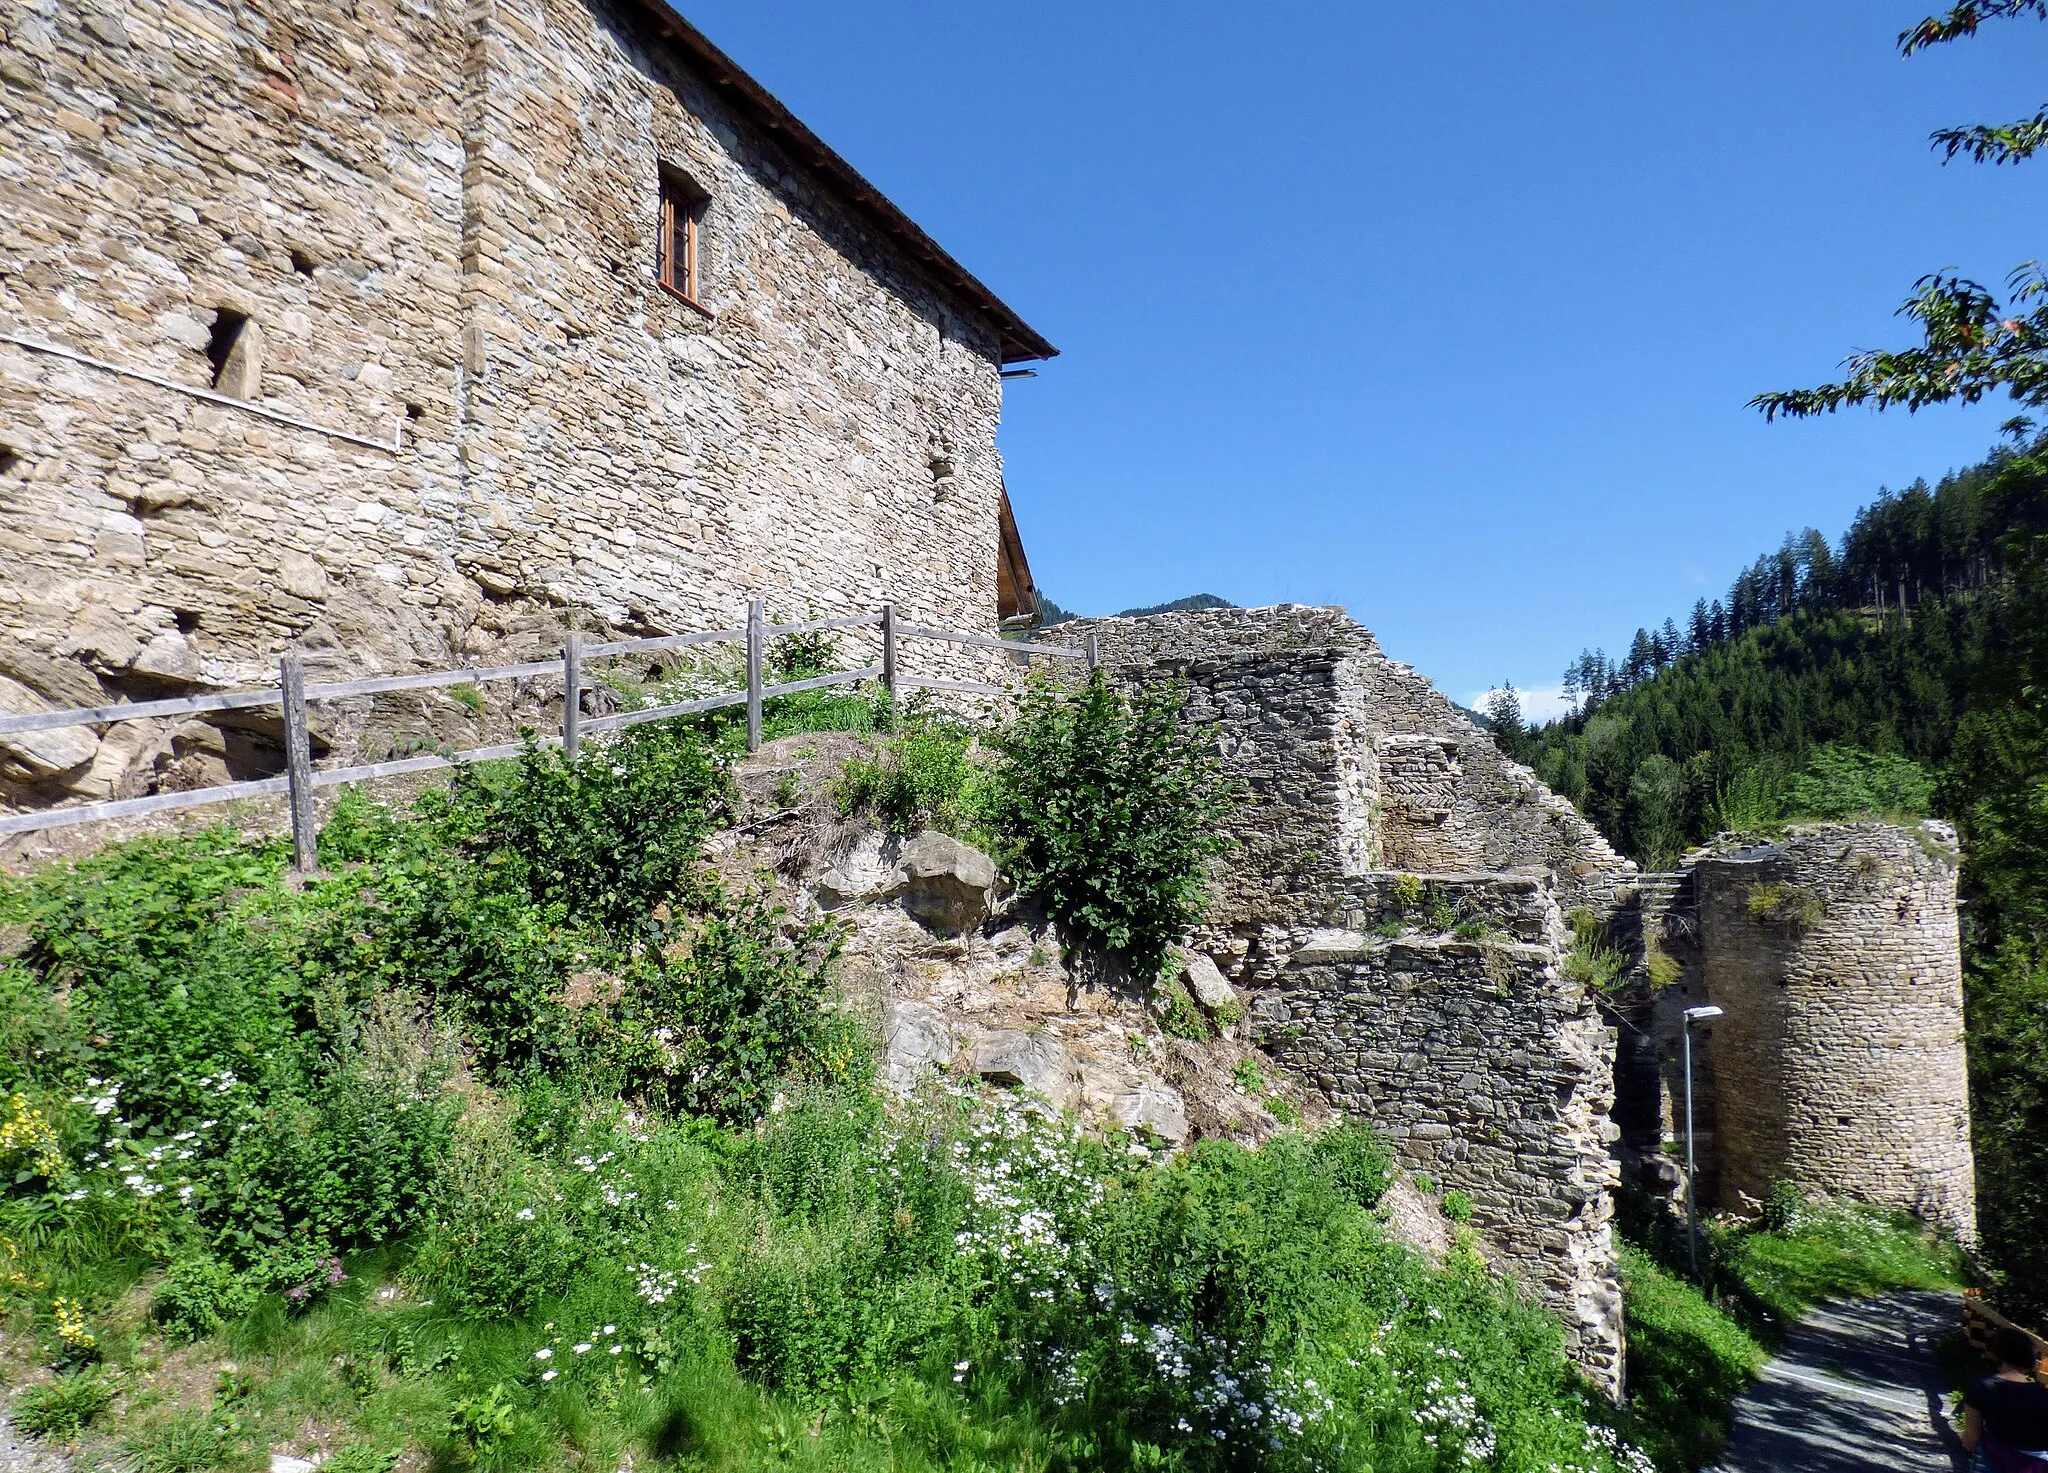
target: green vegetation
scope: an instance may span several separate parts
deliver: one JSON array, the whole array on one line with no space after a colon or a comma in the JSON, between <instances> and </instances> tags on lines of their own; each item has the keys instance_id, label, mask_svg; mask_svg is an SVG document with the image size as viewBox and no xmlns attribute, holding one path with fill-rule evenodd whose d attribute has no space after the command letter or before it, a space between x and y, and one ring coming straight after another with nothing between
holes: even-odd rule
<instances>
[{"instance_id":1,"label":"green vegetation","mask_svg":"<svg viewBox=\"0 0 2048 1473\"><path fill-rule=\"evenodd\" d=\"M1203 862L1227 846L1222 824L1232 805L1213 744L1184 720L1184 693L1159 686L1126 697L1098 669L1077 693L1037 680L1024 689L1015 718L991 739L1001 759L992 772L985 805L988 825L998 836L998 859L1023 891L1039 896L1075 945L1100 947L1143 987L1160 977L1170 948L1199 917L1203 896Z\"/></svg>"},{"instance_id":2,"label":"green vegetation","mask_svg":"<svg viewBox=\"0 0 2048 1473\"><path fill-rule=\"evenodd\" d=\"M1663 1268L1642 1250L1623 1244L1621 1258L1628 1340L1627 1373L1632 1405L1646 1450L1665 1473L1686 1473L1713 1466L1725 1438L1729 1406L1754 1377L1767 1358L1764 1348L1731 1316L1710 1302L1697 1286Z\"/></svg>"},{"instance_id":3,"label":"green vegetation","mask_svg":"<svg viewBox=\"0 0 2048 1473\"><path fill-rule=\"evenodd\" d=\"M137 842L0 887L0 1102L0 1311L20 1426L146 1473L254 1472L270 1449L328 1446L341 1473L388 1473L402 1459L502 1473L554 1465L918 1470L1640 1468L1563 1359L1559 1329L1466 1253L1440 1271L1384 1238L1374 1209L1390 1178L1387 1149L1360 1125L1167 1155L1120 1137L1097 1139L1031 1102L944 1089L888 1104L866 1087L872 1046L833 985L834 934L777 911L768 890L718 881L694 857L730 799L721 724L648 724L588 746L576 764L538 749L391 810L351 797L321 835L321 874L289 876L286 845L220 831ZM1153 884L1190 905L1201 844L1113 803L1148 794L1217 802L1164 700L1122 701L1097 684L1063 711L1048 692L991 745L996 814L1059 788L1033 764L1056 759L1098 787L1058 809L1103 844L1119 897ZM993 831L1073 895L1072 839L1042 814Z\"/></svg>"},{"instance_id":4,"label":"green vegetation","mask_svg":"<svg viewBox=\"0 0 2048 1473\"><path fill-rule=\"evenodd\" d=\"M1700 1284L1690 1280L1683 1223L1638 1198L1624 1199L1624 1227L1641 1245L1624 1243L1621 1258L1628 1329L1628 1378L1636 1435L1664 1473L1685 1473L1714 1464L1725 1436L1729 1403L1746 1387L1789 1326L1805 1311L1828 1300L1860 1298L1906 1288L1957 1288L1963 1267L1957 1249L1909 1218L1847 1204L1815 1204L1781 1188L1762 1222L1715 1221L1704 1225Z\"/></svg>"},{"instance_id":5,"label":"green vegetation","mask_svg":"<svg viewBox=\"0 0 2048 1473\"><path fill-rule=\"evenodd\" d=\"M2048 451L2041 446L2002 451L1930 489L1920 484L1865 508L1837 547L1809 530L1743 572L1723 600L1696 605L1686 629L1641 630L1624 661L1588 652L1566 674L1581 711L1529 734L1531 765L1640 863L1660 868L1719 829L1763 833L1798 818L1909 817L1932 810L1952 818L1962 838L1967 1018L1982 1246L2000 1308L2026 1321L2048 1320L2048 1093L2048 803L2048 506ZM1800 905L1779 917L1797 923Z\"/></svg>"},{"instance_id":6,"label":"green vegetation","mask_svg":"<svg viewBox=\"0 0 2048 1473\"><path fill-rule=\"evenodd\" d=\"M930 825L956 835L972 834L978 825L978 794L976 766L970 757L977 736L971 728L939 713L922 700L913 700L905 709L895 734L881 744L875 758L854 757L845 764L835 793L842 813L869 812L895 833L911 833Z\"/></svg>"}]
</instances>

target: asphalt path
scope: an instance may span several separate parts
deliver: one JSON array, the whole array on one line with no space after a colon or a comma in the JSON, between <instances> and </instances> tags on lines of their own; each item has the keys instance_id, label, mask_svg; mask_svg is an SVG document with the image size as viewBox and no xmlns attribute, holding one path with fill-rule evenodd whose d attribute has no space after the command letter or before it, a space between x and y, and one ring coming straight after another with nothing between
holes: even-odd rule
<instances>
[{"instance_id":1,"label":"asphalt path","mask_svg":"<svg viewBox=\"0 0 2048 1473\"><path fill-rule=\"evenodd\" d=\"M1782 1350L1734 1405L1730 1436L1717 1473L1961 1473L1969 1465L1953 1427L1945 1416L1946 1388L1935 1358L1935 1345L1960 1327L1961 1299L1949 1293L1915 1291L1822 1307L1804 1316L1788 1335Z\"/></svg>"}]
</instances>

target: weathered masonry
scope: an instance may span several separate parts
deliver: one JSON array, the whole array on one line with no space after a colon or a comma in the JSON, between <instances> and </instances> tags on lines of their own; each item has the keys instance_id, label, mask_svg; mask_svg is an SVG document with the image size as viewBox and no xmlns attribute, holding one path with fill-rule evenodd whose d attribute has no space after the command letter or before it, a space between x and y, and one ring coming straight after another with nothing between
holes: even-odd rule
<instances>
[{"instance_id":1,"label":"weathered masonry","mask_svg":"<svg viewBox=\"0 0 2048 1473\"><path fill-rule=\"evenodd\" d=\"M1581 906L1606 915L1631 894L1635 868L1411 668L1391 661L1342 610L1280 606L1062 624L1062 640L1096 636L1104 662L1136 678L1180 677L1189 683L1193 715L1216 726L1228 766L1245 791L1201 945L1246 995L1252 1037L1337 1107L1376 1123L1409 1167L1471 1197L1474 1219L1507 1266L1562 1319L1575 1359L1610 1393L1620 1388L1622 1321L1612 1230L1614 1036L1589 988L1566 973L1567 913Z\"/></svg>"},{"instance_id":2,"label":"weathered masonry","mask_svg":"<svg viewBox=\"0 0 2048 1473\"><path fill-rule=\"evenodd\" d=\"M1032 598L994 443L1004 366L1054 349L661 0L293 0L18 0L0 14L0 709L79 706L272 681L283 648L350 675L546 654L574 609L588 628L641 636L733 624L753 595L784 620L856 612L893 597L909 621L989 631ZM138 794L194 752L235 778L276 770L274 742L139 722L0 747L0 806Z\"/></svg>"},{"instance_id":3,"label":"weathered masonry","mask_svg":"<svg viewBox=\"0 0 2048 1473\"><path fill-rule=\"evenodd\" d=\"M1662 989L1638 985L1620 999L1632 1024L1620 1080L1626 1153L1648 1161L1685 1129L1680 1061L1684 1008L1710 1003L1724 1014L1695 1029L1694 1119L1700 1162L1698 1194L1706 1205L1753 1211L1779 1182L1912 1213L1969 1241L1975 1236L1974 1165L1970 1133L1953 829L1931 820L1911 828L1876 822L1801 824L1768 841L1723 840L1700 851L1675 875L1652 877L1643 890L1643 929L1669 962L1670 980Z\"/></svg>"}]
</instances>

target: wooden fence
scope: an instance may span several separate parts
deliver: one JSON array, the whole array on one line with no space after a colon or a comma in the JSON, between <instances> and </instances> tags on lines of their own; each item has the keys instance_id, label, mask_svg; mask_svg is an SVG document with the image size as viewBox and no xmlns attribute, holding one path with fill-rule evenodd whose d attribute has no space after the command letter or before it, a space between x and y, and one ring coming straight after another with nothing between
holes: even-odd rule
<instances>
[{"instance_id":1,"label":"wooden fence","mask_svg":"<svg viewBox=\"0 0 2048 1473\"><path fill-rule=\"evenodd\" d=\"M1963 1324L1965 1340L1979 1352L1987 1351L1989 1334L1994 1327L2017 1330L2028 1338L2033 1347L2035 1380L2048 1386L2048 1340L2000 1315L1984 1303L1979 1290L1965 1290Z\"/></svg>"},{"instance_id":2,"label":"wooden fence","mask_svg":"<svg viewBox=\"0 0 2048 1473\"><path fill-rule=\"evenodd\" d=\"M750 601L745 627L585 645L574 630L567 635L560 659L489 667L465 667L334 683L306 684L301 656L295 650L281 657L279 687L47 712L0 715L0 734L272 706L281 706L287 769L280 776L0 817L0 836L278 794L288 795L297 870L309 871L317 865L313 793L318 789L518 754L524 741L331 769L313 769L308 703L411 690L559 674L564 684L562 730L543 741L558 742L573 761L585 736L657 720L745 704L748 751L760 746L763 702L782 695L875 679L893 699L905 689L1000 695L1006 688L991 683L911 676L898 670L898 642L915 639L997 649L1028 661L1034 655L1097 664L1095 637L1079 648L1032 643L904 623L889 602L873 613L783 625L766 624L763 600ZM584 660L721 643L745 644L745 689L586 720L580 711ZM866 627L880 629L880 663L777 684L763 684L768 640L785 636Z\"/></svg>"}]
</instances>

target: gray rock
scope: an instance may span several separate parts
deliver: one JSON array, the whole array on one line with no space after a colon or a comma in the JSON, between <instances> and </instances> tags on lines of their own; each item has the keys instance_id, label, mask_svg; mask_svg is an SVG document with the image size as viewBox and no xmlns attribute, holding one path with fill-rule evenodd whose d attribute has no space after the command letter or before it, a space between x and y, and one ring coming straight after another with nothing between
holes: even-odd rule
<instances>
[{"instance_id":1,"label":"gray rock","mask_svg":"<svg viewBox=\"0 0 2048 1473\"><path fill-rule=\"evenodd\" d=\"M885 1088L907 1096L935 1072L944 1070L962 1045L960 1035L940 1010L928 1004L910 1000L891 1000L886 1004L884 1020L884 1050L882 1074Z\"/></svg>"},{"instance_id":2,"label":"gray rock","mask_svg":"<svg viewBox=\"0 0 2048 1473\"><path fill-rule=\"evenodd\" d=\"M989 915L996 878L994 862L984 853L936 831L924 830L903 845L897 866L905 883L902 901L905 910L930 929L946 934L960 934L978 925Z\"/></svg>"},{"instance_id":3,"label":"gray rock","mask_svg":"<svg viewBox=\"0 0 2048 1473\"><path fill-rule=\"evenodd\" d=\"M813 883L813 891L820 905L831 911L858 903L891 901L903 893L908 881L897 864L902 840L873 831L863 836L840 860L822 873Z\"/></svg>"},{"instance_id":4,"label":"gray rock","mask_svg":"<svg viewBox=\"0 0 2048 1473\"><path fill-rule=\"evenodd\" d=\"M1290 961L1291 965L1305 966L1361 959L1372 950L1373 940L1362 933L1338 928L1322 928L1313 932L1301 948L1295 952Z\"/></svg>"},{"instance_id":5,"label":"gray rock","mask_svg":"<svg viewBox=\"0 0 2048 1473\"><path fill-rule=\"evenodd\" d=\"M1212 1013L1238 1002L1235 991L1208 955L1186 947L1175 947L1174 952L1181 969L1181 976L1194 1000L1204 1009Z\"/></svg>"},{"instance_id":6,"label":"gray rock","mask_svg":"<svg viewBox=\"0 0 2048 1473\"><path fill-rule=\"evenodd\" d=\"M1068 1051L1057 1041L1046 1035L1000 1029L982 1034L973 1045L972 1067L978 1075L989 1082L1035 1092L1062 1110L1073 1109L1080 1094L1080 1073Z\"/></svg>"},{"instance_id":7,"label":"gray rock","mask_svg":"<svg viewBox=\"0 0 2048 1473\"><path fill-rule=\"evenodd\" d=\"M107 609L96 609L77 624L57 647L56 654L61 658L77 659L103 672L118 673L132 667L141 651L141 644L116 614Z\"/></svg>"},{"instance_id":8,"label":"gray rock","mask_svg":"<svg viewBox=\"0 0 2048 1473\"><path fill-rule=\"evenodd\" d=\"M100 744L97 736L88 727L61 727L0 735L0 776L19 782L42 782L85 771L91 764ZM12 714L29 714L54 709L22 684L0 676L0 710Z\"/></svg>"},{"instance_id":9,"label":"gray rock","mask_svg":"<svg viewBox=\"0 0 2048 1473\"><path fill-rule=\"evenodd\" d=\"M156 635L134 659L132 667L135 673L175 683L198 682L202 677L199 666L184 635L175 629Z\"/></svg>"},{"instance_id":10,"label":"gray rock","mask_svg":"<svg viewBox=\"0 0 2048 1473\"><path fill-rule=\"evenodd\" d=\"M1127 1130L1154 1134L1175 1146L1186 1141L1189 1129L1183 1098L1172 1086L1153 1080L1140 1080L1131 1088L1113 1097L1108 1113L1114 1123Z\"/></svg>"}]
</instances>

